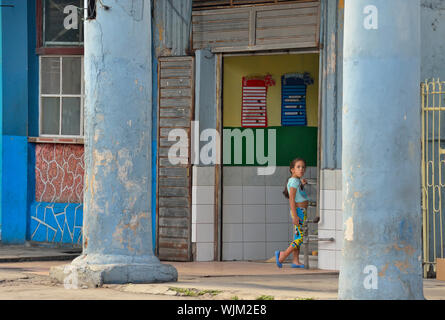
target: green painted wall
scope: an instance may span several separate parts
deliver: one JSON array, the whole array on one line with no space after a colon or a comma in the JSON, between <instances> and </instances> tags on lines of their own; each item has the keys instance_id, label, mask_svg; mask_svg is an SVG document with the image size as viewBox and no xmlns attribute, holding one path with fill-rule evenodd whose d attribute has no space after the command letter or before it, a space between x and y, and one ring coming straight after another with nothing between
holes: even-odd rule
<instances>
[{"instance_id":1,"label":"green painted wall","mask_svg":"<svg viewBox=\"0 0 445 320\"><path fill-rule=\"evenodd\" d=\"M306 160L308 166L317 166L317 139L318 129L315 127L269 127L269 128L259 130L276 130L276 166L289 166L290 162L295 158L302 158ZM223 129L239 129L242 133L246 130L252 130L254 137L254 141L253 145L248 144L245 138L243 138L242 153L242 163L235 163L234 153L235 143L234 138L231 139L231 151L232 159L230 164L224 163L225 166L260 166L255 155L254 159L254 163L249 164L246 160L246 152L247 148L253 149L256 156L256 129L227 127ZM264 132L264 137L265 155L268 155L268 133Z\"/></svg>"}]
</instances>

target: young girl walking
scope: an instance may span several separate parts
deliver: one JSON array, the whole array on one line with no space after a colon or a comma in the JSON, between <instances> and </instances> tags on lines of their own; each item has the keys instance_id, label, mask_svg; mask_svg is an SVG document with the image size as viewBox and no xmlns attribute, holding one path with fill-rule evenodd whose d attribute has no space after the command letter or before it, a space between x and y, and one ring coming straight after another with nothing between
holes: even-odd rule
<instances>
[{"instance_id":1,"label":"young girl walking","mask_svg":"<svg viewBox=\"0 0 445 320\"><path fill-rule=\"evenodd\" d=\"M291 175L283 192L284 196L289 199L290 211L294 227L294 239L289 246L284 252L278 251L275 252L276 259L276 263L279 268L282 268L282 264L291 253L293 253L293 261L291 265L292 268L304 268L304 265L300 263L299 259L300 247L303 241L303 232L302 227L307 218L307 210L309 202L309 198L304 190L304 186L308 183L303 177L306 169L306 163L304 159L298 158L292 161L290 165L290 171Z\"/></svg>"}]
</instances>

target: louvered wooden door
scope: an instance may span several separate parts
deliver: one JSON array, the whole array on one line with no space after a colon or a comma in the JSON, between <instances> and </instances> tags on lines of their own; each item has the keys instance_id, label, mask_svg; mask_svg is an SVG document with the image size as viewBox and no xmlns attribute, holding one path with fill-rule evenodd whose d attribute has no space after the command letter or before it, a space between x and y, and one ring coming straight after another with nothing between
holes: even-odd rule
<instances>
[{"instance_id":1,"label":"louvered wooden door","mask_svg":"<svg viewBox=\"0 0 445 320\"><path fill-rule=\"evenodd\" d=\"M166 57L159 59L158 78L158 142L157 175L157 251L159 259L171 261L192 261L191 246L191 205L192 181L190 160L191 122L194 112L194 57ZM185 164L172 164L168 156L169 151L173 145L177 145L178 141L169 141L168 137L170 132L175 129L181 129L187 134L187 145L181 145L187 149L184 159Z\"/></svg>"}]
</instances>

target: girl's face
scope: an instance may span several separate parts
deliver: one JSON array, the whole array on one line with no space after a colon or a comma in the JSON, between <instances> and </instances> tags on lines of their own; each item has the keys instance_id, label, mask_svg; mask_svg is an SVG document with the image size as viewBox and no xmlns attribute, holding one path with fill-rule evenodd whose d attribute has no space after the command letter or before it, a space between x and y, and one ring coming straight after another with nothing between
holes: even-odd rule
<instances>
[{"instance_id":1,"label":"girl's face","mask_svg":"<svg viewBox=\"0 0 445 320\"><path fill-rule=\"evenodd\" d=\"M295 164L294 168L291 169L292 175L297 177L300 178L304 176L305 170L306 169L305 165L303 161L299 161Z\"/></svg>"}]
</instances>

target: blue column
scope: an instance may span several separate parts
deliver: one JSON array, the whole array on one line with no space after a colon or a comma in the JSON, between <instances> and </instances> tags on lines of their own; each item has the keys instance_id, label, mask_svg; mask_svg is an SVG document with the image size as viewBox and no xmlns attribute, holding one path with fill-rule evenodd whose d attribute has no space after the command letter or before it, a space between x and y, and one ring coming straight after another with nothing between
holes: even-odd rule
<instances>
[{"instance_id":1,"label":"blue column","mask_svg":"<svg viewBox=\"0 0 445 320\"><path fill-rule=\"evenodd\" d=\"M421 238L420 177L420 98L419 93L420 65L420 0L345 0L343 116L343 149L342 158L344 201L344 250L339 283L339 299L423 299Z\"/></svg>"},{"instance_id":2,"label":"blue column","mask_svg":"<svg viewBox=\"0 0 445 320\"><path fill-rule=\"evenodd\" d=\"M142 283L168 281L177 281L177 271L173 266L161 264L152 251L151 193L152 77L152 57L151 4L149 0L120 1L115 0L105 2L110 9L106 10L97 2L97 19L85 21L85 164L86 168L85 177L83 245L83 254L72 262L69 268L65 268L64 279L76 279L77 284L92 285L100 285L104 283ZM60 280L54 268L51 274Z\"/></svg>"},{"instance_id":3,"label":"blue column","mask_svg":"<svg viewBox=\"0 0 445 320\"><path fill-rule=\"evenodd\" d=\"M0 242L2 238L2 200L3 185L2 181L3 161L2 162L3 147L3 142L2 144L3 136L3 115L2 117L3 111L3 69L2 64L3 66L2 49L3 36L2 19L2 8L0 5ZM2 4L2 1L0 1L0 4Z\"/></svg>"},{"instance_id":4,"label":"blue column","mask_svg":"<svg viewBox=\"0 0 445 320\"><path fill-rule=\"evenodd\" d=\"M28 35L27 26L28 10L26 1L7 1L1 0L0 4L9 6L1 7L1 78L0 82L1 86L0 100L1 142L1 217L2 243L24 243L26 239L28 170L27 165L28 150L27 135L28 113Z\"/></svg>"}]
</instances>

